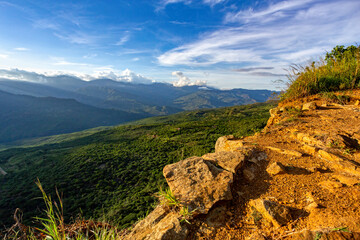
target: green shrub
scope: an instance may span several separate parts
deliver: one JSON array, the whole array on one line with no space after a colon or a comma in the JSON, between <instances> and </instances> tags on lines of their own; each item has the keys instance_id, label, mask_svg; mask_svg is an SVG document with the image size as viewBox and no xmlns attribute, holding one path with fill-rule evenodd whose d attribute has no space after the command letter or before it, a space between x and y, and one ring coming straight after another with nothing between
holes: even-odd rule
<instances>
[{"instance_id":1,"label":"green shrub","mask_svg":"<svg viewBox=\"0 0 360 240\"><path fill-rule=\"evenodd\" d=\"M360 47L350 46L346 48L343 46L336 46L331 52L326 54L325 59L303 66L301 65L291 65L288 76L288 88L281 97L281 100L299 98L323 92L327 92L350 89L354 89L360 87Z\"/></svg>"}]
</instances>

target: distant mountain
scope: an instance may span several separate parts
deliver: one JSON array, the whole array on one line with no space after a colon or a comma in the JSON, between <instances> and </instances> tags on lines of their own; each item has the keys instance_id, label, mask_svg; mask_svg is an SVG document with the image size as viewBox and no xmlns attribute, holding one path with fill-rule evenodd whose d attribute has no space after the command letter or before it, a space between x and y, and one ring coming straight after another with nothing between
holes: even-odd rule
<instances>
[{"instance_id":1,"label":"distant mountain","mask_svg":"<svg viewBox=\"0 0 360 240\"><path fill-rule=\"evenodd\" d=\"M68 133L86 129L99 126L106 126L119 124L124 122L143 118L149 116L144 114L136 114L118 110L102 109L80 103L72 99L62 99L51 97L35 97L23 95L16 95L0 91L0 143L13 141L21 139L52 135L62 133Z\"/></svg>"},{"instance_id":2,"label":"distant mountain","mask_svg":"<svg viewBox=\"0 0 360 240\"><path fill-rule=\"evenodd\" d=\"M174 87L173 85L164 83L142 84L135 84L115 81L108 79L101 79L90 81L84 81L75 77L63 75L64 76L46 77L46 81L39 83L33 83L2 79L0 79L0 90L16 94L23 94L33 96L40 96L44 97L48 96L60 98L72 98L82 103L101 108L116 109L136 113L146 113L154 116L159 115L164 115L179 112L185 110L192 110L204 108L212 108L248 104L259 102L263 102L269 99L273 91L265 90L249 90L243 89L221 90L215 88L194 86Z\"/></svg>"},{"instance_id":3,"label":"distant mountain","mask_svg":"<svg viewBox=\"0 0 360 240\"><path fill-rule=\"evenodd\" d=\"M248 104L259 102L265 102L271 95L273 91L265 90L249 90L243 89L221 90L215 88L194 86L176 87L170 84L163 83L143 84L135 84L104 79L85 81L75 77L63 75L52 77L44 77L40 83L4 79L0 79L0 143L30 138L77 131L99 126L112 125L146 117L172 114L186 110L193 110L205 108L214 108Z\"/></svg>"}]
</instances>

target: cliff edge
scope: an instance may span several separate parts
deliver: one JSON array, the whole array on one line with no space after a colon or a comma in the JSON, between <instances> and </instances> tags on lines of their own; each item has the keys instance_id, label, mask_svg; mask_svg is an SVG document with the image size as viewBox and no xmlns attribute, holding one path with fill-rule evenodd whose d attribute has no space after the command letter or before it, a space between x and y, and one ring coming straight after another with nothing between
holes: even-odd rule
<instances>
[{"instance_id":1,"label":"cliff edge","mask_svg":"<svg viewBox=\"0 0 360 240\"><path fill-rule=\"evenodd\" d=\"M309 97L280 103L278 107L270 110L271 117L263 131L252 136L239 139L229 136L219 137L215 147L215 153L210 153L200 157L194 157L166 166L163 172L175 201L173 205L161 204L143 220L137 223L125 239L279 239L323 239L360 239L360 91L355 90L335 94L336 98L327 98L322 95L316 95Z\"/></svg>"}]
</instances>

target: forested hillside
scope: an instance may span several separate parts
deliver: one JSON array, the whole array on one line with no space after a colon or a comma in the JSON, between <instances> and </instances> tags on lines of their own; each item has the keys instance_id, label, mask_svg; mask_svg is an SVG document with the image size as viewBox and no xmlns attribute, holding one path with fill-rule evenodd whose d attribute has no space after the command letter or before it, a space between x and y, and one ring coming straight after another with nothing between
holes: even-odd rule
<instances>
[{"instance_id":1,"label":"forested hillside","mask_svg":"<svg viewBox=\"0 0 360 240\"><path fill-rule=\"evenodd\" d=\"M194 155L200 156L213 150L216 139L222 135L233 134L238 137L248 135L260 130L266 123L269 116L268 110L275 105L268 103L232 107L210 110L200 110L142 120L133 124L121 126L69 141L30 148L18 148L10 149L0 152L0 167L8 174L0 176L0 226L12 224L12 215L16 208L20 208L24 213L24 222L29 223L33 217L41 215L42 200L37 198L41 195L34 183L37 177L41 181L46 191L54 196L55 186L62 193L66 218L74 218L80 214L87 219L92 218L98 219L103 218L122 227L127 227L146 214L152 207L155 201L153 195L165 181L162 175L162 169L166 165Z\"/></svg>"},{"instance_id":2,"label":"forested hillside","mask_svg":"<svg viewBox=\"0 0 360 240\"><path fill-rule=\"evenodd\" d=\"M63 133L68 133L82 130L94 127L114 125L133 120L143 118L150 115L132 113L111 109L103 109L87 105L80 103L73 99L63 99L51 97L35 97L23 95L19 95L11 94L6 92L0 91L0 143L9 142L22 139L45 136Z\"/></svg>"}]
</instances>

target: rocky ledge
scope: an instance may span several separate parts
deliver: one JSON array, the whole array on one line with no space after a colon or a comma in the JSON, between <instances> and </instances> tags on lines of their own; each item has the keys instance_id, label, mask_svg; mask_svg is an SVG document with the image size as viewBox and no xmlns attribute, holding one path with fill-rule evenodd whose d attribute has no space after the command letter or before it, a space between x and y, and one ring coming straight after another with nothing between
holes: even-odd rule
<instances>
[{"instance_id":1,"label":"rocky ledge","mask_svg":"<svg viewBox=\"0 0 360 240\"><path fill-rule=\"evenodd\" d=\"M218 139L215 146L215 153L210 153L200 157L192 157L164 167L163 173L171 191L178 202L178 207L159 206L143 220L136 224L125 239L268 239L323 239L360 239L360 174L360 110L358 98L355 91L344 105L327 101L316 96L305 100L283 103L270 111L271 117L263 131L253 136L239 139L232 136L225 136Z\"/></svg>"}]
</instances>

